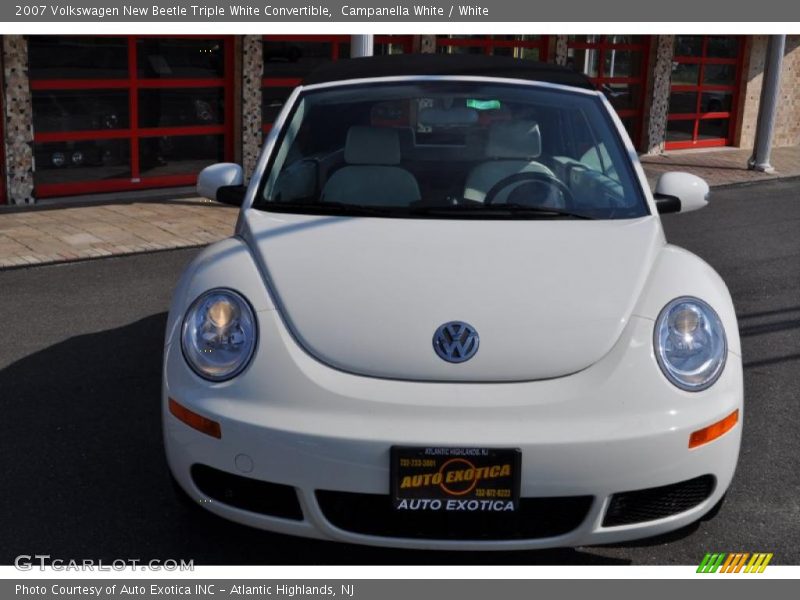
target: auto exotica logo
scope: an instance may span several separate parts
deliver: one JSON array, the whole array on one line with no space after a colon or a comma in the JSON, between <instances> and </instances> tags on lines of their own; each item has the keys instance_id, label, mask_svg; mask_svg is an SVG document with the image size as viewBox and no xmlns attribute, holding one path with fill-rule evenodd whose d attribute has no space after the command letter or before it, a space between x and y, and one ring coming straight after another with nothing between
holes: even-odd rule
<instances>
[{"instance_id":1,"label":"auto exotica logo","mask_svg":"<svg viewBox=\"0 0 800 600\"><path fill-rule=\"evenodd\" d=\"M511 476L511 464L501 464L476 468L473 463L463 458L453 458L444 463L438 472L422 474L404 477L400 485L401 489L410 488L416 488L428 486L439 486L444 493L453 496L462 496L472 491L480 479L490 479Z\"/></svg>"},{"instance_id":2,"label":"auto exotica logo","mask_svg":"<svg viewBox=\"0 0 800 600\"><path fill-rule=\"evenodd\" d=\"M748 553L706 553L696 571L698 573L763 573L773 556L773 553Z\"/></svg>"},{"instance_id":3,"label":"auto exotica logo","mask_svg":"<svg viewBox=\"0 0 800 600\"><path fill-rule=\"evenodd\" d=\"M410 447L393 447L392 452L392 492L394 509L405 511L433 511L498 512L513 511L517 509L519 498L520 453L518 449Z\"/></svg>"},{"instance_id":4,"label":"auto exotica logo","mask_svg":"<svg viewBox=\"0 0 800 600\"><path fill-rule=\"evenodd\" d=\"M475 489L480 482L510 478L513 466L509 463L494 464L486 466L476 466L473 462L462 457L455 457L448 460L436 471L404 476L399 485L400 490L424 489L434 487L441 491L446 499L402 499L396 507L401 510L414 510L481 511L514 511L511 489ZM457 499L476 493L478 498Z\"/></svg>"}]
</instances>

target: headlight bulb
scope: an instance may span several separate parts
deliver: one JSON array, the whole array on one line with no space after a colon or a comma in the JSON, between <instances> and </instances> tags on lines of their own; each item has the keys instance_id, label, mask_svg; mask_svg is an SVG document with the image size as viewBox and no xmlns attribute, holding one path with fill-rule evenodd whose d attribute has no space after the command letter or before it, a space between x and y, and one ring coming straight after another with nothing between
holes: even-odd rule
<instances>
[{"instance_id":1,"label":"headlight bulb","mask_svg":"<svg viewBox=\"0 0 800 600\"><path fill-rule=\"evenodd\" d=\"M712 385L720 375L724 367L727 351L727 343L723 326L716 312L706 303L696 298L684 297L672 301L662 310L656 321L654 336L654 349L659 366L666 377L676 386L687 391L700 391Z\"/></svg>"},{"instance_id":2,"label":"headlight bulb","mask_svg":"<svg viewBox=\"0 0 800 600\"><path fill-rule=\"evenodd\" d=\"M222 381L234 377L245 368L253 354L256 338L256 324L255 317L247 302L238 293L224 289L215 289L205 293L195 300L184 318L181 342L184 355L188 363L200 376L213 381Z\"/></svg>"}]
</instances>

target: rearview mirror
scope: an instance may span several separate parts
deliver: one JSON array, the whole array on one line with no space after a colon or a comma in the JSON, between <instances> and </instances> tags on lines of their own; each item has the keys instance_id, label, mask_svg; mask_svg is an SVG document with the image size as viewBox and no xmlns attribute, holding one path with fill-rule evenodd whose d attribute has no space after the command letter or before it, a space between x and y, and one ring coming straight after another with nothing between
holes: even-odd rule
<instances>
[{"instance_id":1,"label":"rearview mirror","mask_svg":"<svg viewBox=\"0 0 800 600\"><path fill-rule=\"evenodd\" d=\"M449 109L437 108L426 108L419 110L418 119L419 124L429 127L464 127L475 125L479 120L479 116L477 111L471 108L459 107L454 107Z\"/></svg>"},{"instance_id":2,"label":"rearview mirror","mask_svg":"<svg viewBox=\"0 0 800 600\"><path fill-rule=\"evenodd\" d=\"M243 184L243 172L240 165L233 163L218 163L204 168L199 174L196 188L199 195L208 199L240 207L245 197L246 188Z\"/></svg>"},{"instance_id":3,"label":"rearview mirror","mask_svg":"<svg viewBox=\"0 0 800 600\"><path fill-rule=\"evenodd\" d=\"M654 197L659 214L681 212L688 212L702 208L708 204L710 189L707 183L701 178L687 172L669 172L662 175L658 180L654 193Z\"/></svg>"}]
</instances>

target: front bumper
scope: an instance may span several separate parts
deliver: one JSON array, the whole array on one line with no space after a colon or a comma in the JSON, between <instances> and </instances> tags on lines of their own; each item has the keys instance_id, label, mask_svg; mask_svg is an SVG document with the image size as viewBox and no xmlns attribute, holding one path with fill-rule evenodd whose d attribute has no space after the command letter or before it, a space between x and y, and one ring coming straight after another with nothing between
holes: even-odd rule
<instances>
[{"instance_id":1,"label":"front bumper","mask_svg":"<svg viewBox=\"0 0 800 600\"><path fill-rule=\"evenodd\" d=\"M340 372L316 361L297 346L274 310L259 312L260 345L249 368L233 381L213 385L201 380L187 367L177 343L166 346L163 397L164 438L169 466L178 483L208 510L233 521L277 532L347 542L408 548L451 549L522 549L609 543L661 534L695 521L714 506L728 488L737 463L742 422L710 444L688 450L689 434L721 419L742 406L741 358L731 354L721 377L709 391L686 393L670 385L660 372L652 354L652 321L634 316L612 351L592 367L570 376L546 381L492 384L421 383L376 379ZM570 530L527 537L512 535L498 539L450 539L434 535L421 539L399 530L380 535L366 534L334 517L325 493L352 492L355 512L368 500L389 494L389 450L392 445L520 448L522 454L521 497L541 500L531 518L549 520L548 510L563 504L546 499L588 497L587 508ZM301 513L299 518L278 517L238 508L218 498L210 502L190 473L198 465L295 490ZM712 475L711 492L691 508L663 518L615 526L603 524L613 494L674 484ZM172 398L191 410L220 423L222 438L217 440L188 427L169 413L167 399Z\"/></svg>"}]
</instances>

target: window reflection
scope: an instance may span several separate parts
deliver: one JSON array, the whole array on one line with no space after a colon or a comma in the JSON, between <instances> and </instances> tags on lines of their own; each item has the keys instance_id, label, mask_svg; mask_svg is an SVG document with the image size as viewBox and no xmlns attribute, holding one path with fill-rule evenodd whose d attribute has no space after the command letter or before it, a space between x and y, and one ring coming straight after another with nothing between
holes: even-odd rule
<instances>
[{"instance_id":1,"label":"window reflection","mask_svg":"<svg viewBox=\"0 0 800 600\"><path fill-rule=\"evenodd\" d=\"M699 77L699 64L693 63L680 63L674 62L672 68L672 74L671 81L673 85L697 85Z\"/></svg>"},{"instance_id":2,"label":"window reflection","mask_svg":"<svg viewBox=\"0 0 800 600\"><path fill-rule=\"evenodd\" d=\"M674 49L674 56L702 56L703 40L703 36L693 36L680 35L675 36Z\"/></svg>"},{"instance_id":3,"label":"window reflection","mask_svg":"<svg viewBox=\"0 0 800 600\"><path fill-rule=\"evenodd\" d=\"M728 134L729 124L729 119L702 119L699 121L698 134L698 139L709 139L726 138Z\"/></svg>"},{"instance_id":4,"label":"window reflection","mask_svg":"<svg viewBox=\"0 0 800 600\"><path fill-rule=\"evenodd\" d=\"M568 54L566 66L574 70L585 74L590 77L598 77L598 72L599 50L593 49L577 49L572 49Z\"/></svg>"},{"instance_id":5,"label":"window reflection","mask_svg":"<svg viewBox=\"0 0 800 600\"><path fill-rule=\"evenodd\" d=\"M294 88L288 87L268 87L263 89L262 94L262 118L265 123L273 122L277 117L280 111Z\"/></svg>"},{"instance_id":6,"label":"window reflection","mask_svg":"<svg viewBox=\"0 0 800 600\"><path fill-rule=\"evenodd\" d=\"M91 180L99 180L131 177L128 139L113 139L111 140L98 140L39 143L34 143L34 153L36 168L36 184L69 183Z\"/></svg>"},{"instance_id":7,"label":"window reflection","mask_svg":"<svg viewBox=\"0 0 800 600\"><path fill-rule=\"evenodd\" d=\"M704 66L703 84L712 85L732 85L735 83L736 71L735 65L727 64L717 64L709 63Z\"/></svg>"},{"instance_id":8,"label":"window reflection","mask_svg":"<svg viewBox=\"0 0 800 600\"><path fill-rule=\"evenodd\" d=\"M612 49L606 49L604 63L604 76L609 77L634 77L638 76L641 70L641 52L635 51Z\"/></svg>"},{"instance_id":9,"label":"window reflection","mask_svg":"<svg viewBox=\"0 0 800 600\"><path fill-rule=\"evenodd\" d=\"M137 52L138 76L144 78L219 78L224 76L224 43L220 40L146 38L137 40Z\"/></svg>"},{"instance_id":10,"label":"window reflection","mask_svg":"<svg viewBox=\"0 0 800 600\"><path fill-rule=\"evenodd\" d=\"M34 131L38 132L75 131L124 129L129 127L129 102L127 90L93 90L89 92L82 90L35 90L32 94Z\"/></svg>"},{"instance_id":11,"label":"window reflection","mask_svg":"<svg viewBox=\"0 0 800 600\"><path fill-rule=\"evenodd\" d=\"M739 39L735 36L709 36L707 46L706 56L716 58L737 58L739 47Z\"/></svg>"},{"instance_id":12,"label":"window reflection","mask_svg":"<svg viewBox=\"0 0 800 600\"><path fill-rule=\"evenodd\" d=\"M28 38L29 75L32 80L51 79L123 79L128 77L128 43L126 38L70 36L43 36L33 35Z\"/></svg>"},{"instance_id":13,"label":"window reflection","mask_svg":"<svg viewBox=\"0 0 800 600\"><path fill-rule=\"evenodd\" d=\"M616 110L636 109L639 105L641 100L641 86L637 84L617 83L606 83L602 85L602 90L609 101Z\"/></svg>"},{"instance_id":14,"label":"window reflection","mask_svg":"<svg viewBox=\"0 0 800 600\"><path fill-rule=\"evenodd\" d=\"M145 89L139 91L139 125L143 127L165 127L188 126L220 124L224 122L224 110L223 106L224 88L189 88L187 89Z\"/></svg>"},{"instance_id":15,"label":"window reflection","mask_svg":"<svg viewBox=\"0 0 800 600\"><path fill-rule=\"evenodd\" d=\"M268 77L283 77L302 78L317 67L331 59L333 52L333 43L329 42L301 41L278 41L264 40L263 45L264 75Z\"/></svg>"},{"instance_id":16,"label":"window reflection","mask_svg":"<svg viewBox=\"0 0 800 600\"><path fill-rule=\"evenodd\" d=\"M694 127L695 120L690 119L688 120L669 120L667 126L667 134L666 138L668 142L674 142L691 141L693 137Z\"/></svg>"},{"instance_id":17,"label":"window reflection","mask_svg":"<svg viewBox=\"0 0 800 600\"><path fill-rule=\"evenodd\" d=\"M165 136L139 139L139 155L140 169L143 177L167 176L198 172L208 165L224 160L224 138L220 135L207 135L203 136Z\"/></svg>"},{"instance_id":18,"label":"window reflection","mask_svg":"<svg viewBox=\"0 0 800 600\"><path fill-rule=\"evenodd\" d=\"M673 114L695 113L697 109L697 92L677 92L673 91L670 95L669 104L669 112Z\"/></svg>"}]
</instances>

